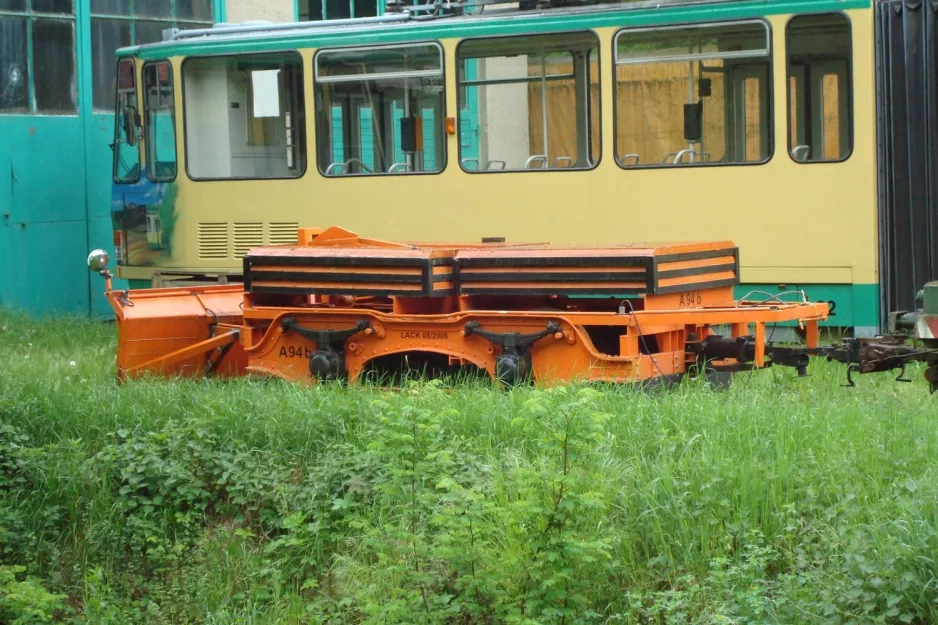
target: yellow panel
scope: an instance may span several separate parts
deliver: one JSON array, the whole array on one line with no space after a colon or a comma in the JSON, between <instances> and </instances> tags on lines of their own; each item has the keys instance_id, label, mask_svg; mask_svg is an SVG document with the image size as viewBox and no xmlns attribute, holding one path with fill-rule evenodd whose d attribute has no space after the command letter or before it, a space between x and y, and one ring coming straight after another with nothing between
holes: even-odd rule
<instances>
[{"instance_id":1,"label":"yellow panel","mask_svg":"<svg viewBox=\"0 0 938 625\"><path fill-rule=\"evenodd\" d=\"M852 270L848 267L741 267L740 276L743 283L784 283L788 282L813 284L852 283Z\"/></svg>"},{"instance_id":2,"label":"yellow panel","mask_svg":"<svg viewBox=\"0 0 938 625\"><path fill-rule=\"evenodd\" d=\"M311 113L307 122L308 167L304 178L288 180L191 182L186 176L184 149L180 149L177 206L178 220L173 239L174 267L217 269L220 261L198 259L197 238L199 222L297 222L302 227L339 225L370 237L391 240L479 240L483 237L504 236L510 241L532 240L583 244L631 241L732 240L740 246L742 278L761 282L877 282L877 220L872 11L849 11L855 48L853 61L854 153L843 163L798 164L786 153L788 136L785 43L786 16L770 17L774 41L773 64L774 155L766 165L622 170L613 159L613 86L606 82L601 93L602 161L594 171L469 174L458 166L458 135L447 135L448 165L442 174L324 178L315 162L315 123ZM456 116L456 40L444 41L448 116ZM302 51L307 110L313 111L312 50ZM608 82L614 29L600 29L603 75ZM177 145L183 145L179 59L174 59L177 75ZM240 271L241 259L230 258L224 266Z\"/></svg>"}]
</instances>

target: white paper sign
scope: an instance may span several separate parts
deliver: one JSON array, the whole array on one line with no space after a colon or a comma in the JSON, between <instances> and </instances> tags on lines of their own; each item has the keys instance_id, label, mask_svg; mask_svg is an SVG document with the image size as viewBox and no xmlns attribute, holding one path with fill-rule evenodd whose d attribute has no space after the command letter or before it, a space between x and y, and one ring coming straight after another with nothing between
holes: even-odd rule
<instances>
[{"instance_id":1,"label":"white paper sign","mask_svg":"<svg viewBox=\"0 0 938 625\"><path fill-rule=\"evenodd\" d=\"M278 78L279 70L261 70L252 72L253 114L255 118L280 117Z\"/></svg>"}]
</instances>

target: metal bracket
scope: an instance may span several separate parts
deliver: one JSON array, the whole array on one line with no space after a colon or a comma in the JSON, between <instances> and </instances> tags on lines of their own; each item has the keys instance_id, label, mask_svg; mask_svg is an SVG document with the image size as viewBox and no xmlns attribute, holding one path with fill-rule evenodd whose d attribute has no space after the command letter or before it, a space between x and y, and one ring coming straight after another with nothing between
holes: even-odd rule
<instances>
[{"instance_id":1,"label":"metal bracket","mask_svg":"<svg viewBox=\"0 0 938 625\"><path fill-rule=\"evenodd\" d=\"M211 375L227 354L235 343L235 340L217 349L216 350L214 357L208 359L204 366L204 371L206 376ZM238 337L240 335L240 331L236 331L234 336Z\"/></svg>"},{"instance_id":2,"label":"metal bracket","mask_svg":"<svg viewBox=\"0 0 938 625\"><path fill-rule=\"evenodd\" d=\"M317 347L325 345L334 345L343 343L346 339L362 331L371 327L371 323L365 319L358 321L354 327L342 330L318 329L311 329L300 326L297 322L295 317L290 316L283 319L281 325L285 331L294 331L304 337L317 343Z\"/></svg>"},{"instance_id":3,"label":"metal bracket","mask_svg":"<svg viewBox=\"0 0 938 625\"><path fill-rule=\"evenodd\" d=\"M292 331L316 343L316 350L310 358L310 373L314 378L322 380L330 380L344 378L347 372L345 367L344 348L344 342L352 336L372 327L370 321L366 319L359 320L354 327L341 330L321 329L312 329L303 327L298 324L295 317L290 316L284 318L281 322L281 326L284 331Z\"/></svg>"},{"instance_id":4,"label":"metal bracket","mask_svg":"<svg viewBox=\"0 0 938 625\"><path fill-rule=\"evenodd\" d=\"M478 321L470 321L465 324L463 334L466 338L475 334L490 342L503 348L502 354L497 357L495 362L496 378L505 385L514 385L528 378L531 372L532 365L529 347L548 336L562 332L561 326L555 321L549 321L544 330L538 332L525 334L514 332L501 333L482 330Z\"/></svg>"}]
</instances>

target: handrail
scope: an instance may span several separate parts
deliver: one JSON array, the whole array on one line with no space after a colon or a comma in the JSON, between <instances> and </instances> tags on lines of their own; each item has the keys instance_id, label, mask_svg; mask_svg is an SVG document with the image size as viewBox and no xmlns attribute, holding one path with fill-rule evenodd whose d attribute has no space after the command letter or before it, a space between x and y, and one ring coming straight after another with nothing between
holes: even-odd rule
<instances>
[{"instance_id":1,"label":"handrail","mask_svg":"<svg viewBox=\"0 0 938 625\"><path fill-rule=\"evenodd\" d=\"M347 171L351 164L355 163L359 165L359 167L369 173L375 173L368 166L359 159L353 157L344 162L335 162L329 165L323 175L331 175L333 171L336 167L344 167Z\"/></svg>"}]
</instances>

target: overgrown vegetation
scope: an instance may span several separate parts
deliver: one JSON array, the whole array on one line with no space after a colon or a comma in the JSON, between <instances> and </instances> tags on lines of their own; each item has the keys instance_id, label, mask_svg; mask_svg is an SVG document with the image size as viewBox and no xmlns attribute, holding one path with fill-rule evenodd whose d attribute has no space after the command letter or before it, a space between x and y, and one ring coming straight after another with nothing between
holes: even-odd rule
<instances>
[{"instance_id":1,"label":"overgrown vegetation","mask_svg":"<svg viewBox=\"0 0 938 625\"><path fill-rule=\"evenodd\" d=\"M114 327L84 321L31 319L0 314L0 623L207 623L565 623L932 623L938 614L938 405L923 383L899 386L888 377L860 379L857 389L842 389L843 372L831 364L815 362L807 380L780 369L740 377L729 391L712 391L692 381L669 393L571 387L494 392L484 384L413 383L398 392L332 385L307 389L272 381L136 382L117 388L113 376Z\"/></svg>"}]
</instances>

